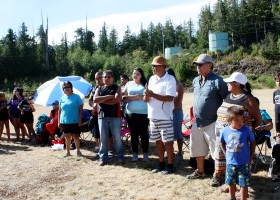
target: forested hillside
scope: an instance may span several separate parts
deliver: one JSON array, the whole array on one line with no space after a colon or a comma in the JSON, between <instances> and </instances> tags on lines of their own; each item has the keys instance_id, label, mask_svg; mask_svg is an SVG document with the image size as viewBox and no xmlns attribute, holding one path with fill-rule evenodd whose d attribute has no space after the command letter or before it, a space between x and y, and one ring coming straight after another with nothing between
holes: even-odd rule
<instances>
[{"instance_id":1,"label":"forested hillside","mask_svg":"<svg viewBox=\"0 0 280 200\"><path fill-rule=\"evenodd\" d=\"M151 21L147 29L141 26L138 33L132 33L128 26L123 39L118 38L117 29L108 30L106 21L101 30L90 31L90 27L85 28L77 27L75 34L75 41L68 41L66 32L59 44L48 45L47 28L42 25L38 27L37 32L34 36L28 35L28 26L23 22L18 33L11 29L7 30L6 36L0 39L0 89L5 91L12 88L16 85L21 85L28 89L33 89L43 82L56 76L77 75L82 76L89 81L93 81L93 73L107 69L113 69L117 78L123 73L130 74L133 68L142 67L148 77L152 74L150 65L152 58L156 55L163 54L163 48L181 46L184 50L181 56L174 57L169 60L170 67L174 68L179 79L187 86L196 74L195 68L192 64L192 60L201 53L207 52L213 55L215 62L216 72L225 75L237 70L254 74L272 74L280 68L280 0L219 0L214 6L206 5L201 8L198 26L193 25L193 19L182 19L182 23L177 25L172 23L172 19L167 19L165 24L155 24ZM208 34L209 30L219 32L228 32L230 47L224 52L208 52ZM96 32L99 34L99 41L95 43Z\"/></svg>"}]
</instances>

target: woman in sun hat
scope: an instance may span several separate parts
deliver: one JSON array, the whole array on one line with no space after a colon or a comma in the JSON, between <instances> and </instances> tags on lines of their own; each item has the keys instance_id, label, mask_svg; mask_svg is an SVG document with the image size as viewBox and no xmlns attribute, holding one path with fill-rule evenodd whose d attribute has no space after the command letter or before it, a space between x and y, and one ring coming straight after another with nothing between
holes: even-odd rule
<instances>
[{"instance_id":1,"label":"woman in sun hat","mask_svg":"<svg viewBox=\"0 0 280 200\"><path fill-rule=\"evenodd\" d=\"M230 92L226 98L224 99L223 103L220 107L217 112L218 117L216 123L215 127L215 131L217 138L215 154L215 170L211 184L211 186L216 187L221 185L221 176L225 171L226 167L226 163L225 156L222 152L219 141L220 133L221 129L229 125L226 119L226 112L229 107L237 105L243 107L244 111L244 120L246 125L253 129L259 126L259 125L262 120L258 104L255 99L251 92L251 88L248 80L245 75L239 72L235 72L228 78L224 79L228 86L228 91ZM221 192L227 192L229 188L224 188Z\"/></svg>"}]
</instances>

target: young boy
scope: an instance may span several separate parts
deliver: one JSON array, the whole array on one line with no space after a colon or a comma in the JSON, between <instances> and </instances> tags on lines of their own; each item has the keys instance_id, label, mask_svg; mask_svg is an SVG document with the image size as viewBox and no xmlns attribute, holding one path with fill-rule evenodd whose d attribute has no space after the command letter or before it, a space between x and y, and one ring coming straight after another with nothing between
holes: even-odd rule
<instances>
[{"instance_id":1,"label":"young boy","mask_svg":"<svg viewBox=\"0 0 280 200\"><path fill-rule=\"evenodd\" d=\"M233 106L228 108L227 113L227 118L229 126L224 128L221 133L221 146L222 150L226 156L226 179L225 183L229 185L230 199L235 200L236 184L239 184L241 188L241 199L246 199L248 191L248 186L250 186L250 163L253 159L256 144L254 135L250 129L244 124L243 113L243 109L237 106Z\"/></svg>"},{"instance_id":2,"label":"young boy","mask_svg":"<svg viewBox=\"0 0 280 200\"><path fill-rule=\"evenodd\" d=\"M280 73L277 73L275 77L275 80L277 88L273 93L273 102L275 105L275 123L276 133L276 137L280 137Z\"/></svg>"},{"instance_id":3,"label":"young boy","mask_svg":"<svg viewBox=\"0 0 280 200\"><path fill-rule=\"evenodd\" d=\"M273 102L275 105L275 110L274 108L275 114L275 125L276 133L275 137L279 140L280 136L280 73L277 73L275 77L275 80L277 88L274 92L273 95ZM278 182L280 181L280 144L278 144L273 147L272 155L276 160L278 173L277 177L272 180Z\"/></svg>"}]
</instances>

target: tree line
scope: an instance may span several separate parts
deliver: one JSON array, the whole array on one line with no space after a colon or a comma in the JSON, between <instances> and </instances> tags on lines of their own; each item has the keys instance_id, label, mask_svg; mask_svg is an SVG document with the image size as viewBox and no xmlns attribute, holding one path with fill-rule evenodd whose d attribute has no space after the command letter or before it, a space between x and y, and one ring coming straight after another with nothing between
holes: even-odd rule
<instances>
[{"instance_id":1,"label":"tree line","mask_svg":"<svg viewBox=\"0 0 280 200\"><path fill-rule=\"evenodd\" d=\"M76 28L75 33L75 40L70 43L65 32L59 44L48 45L47 31L41 24L34 36L28 35L28 28L23 21L18 34L10 28L0 42L0 89L5 90L19 84L25 84L27 88L32 86L36 87L43 82L55 76L77 75L82 76L92 82L95 72L112 68L117 78L122 74L130 74L135 67L142 67L147 77L152 74L150 64L153 56L163 54L163 48L181 46L183 50L182 55L169 59L169 64L175 71L178 79L186 85L190 84L192 79L196 74L196 70L191 61L200 53L207 52L209 44L208 37L209 31L220 32L229 32L230 47L224 52L209 52L218 60L224 55L236 55L236 52L247 52L246 55L257 56L276 61L280 59L280 0L220 0L211 8L210 3L201 8L198 25L196 31L192 19L182 19L182 24L174 25L170 17L164 24L151 22L146 29L141 25L138 33L132 33L128 25L122 40L118 38L117 30L113 28L109 31L105 21L99 33L99 41L95 43L95 33L87 28Z\"/></svg>"}]
</instances>

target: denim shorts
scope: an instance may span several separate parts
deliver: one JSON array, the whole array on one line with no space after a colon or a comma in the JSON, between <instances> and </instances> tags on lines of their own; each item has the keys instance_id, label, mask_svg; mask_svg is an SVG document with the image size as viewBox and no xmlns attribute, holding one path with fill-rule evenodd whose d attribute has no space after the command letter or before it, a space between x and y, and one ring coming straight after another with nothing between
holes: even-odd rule
<instances>
[{"instance_id":1,"label":"denim shorts","mask_svg":"<svg viewBox=\"0 0 280 200\"><path fill-rule=\"evenodd\" d=\"M226 178L225 183L229 185L233 185L237 184L244 188L250 186L250 165L248 162L247 164L241 165L235 165L227 164L226 167Z\"/></svg>"},{"instance_id":2,"label":"denim shorts","mask_svg":"<svg viewBox=\"0 0 280 200\"><path fill-rule=\"evenodd\" d=\"M181 139L182 139L182 128L183 116L183 112L180 108L180 110L173 110L173 119L174 135L174 140Z\"/></svg>"}]
</instances>

